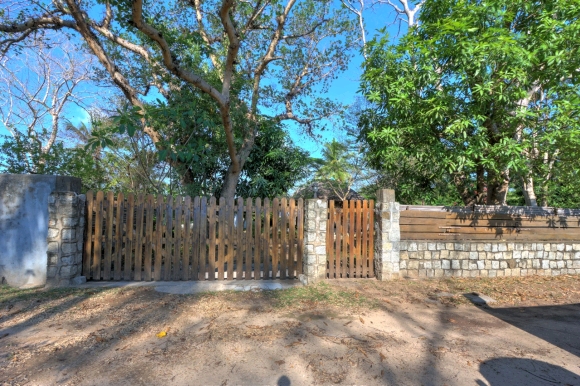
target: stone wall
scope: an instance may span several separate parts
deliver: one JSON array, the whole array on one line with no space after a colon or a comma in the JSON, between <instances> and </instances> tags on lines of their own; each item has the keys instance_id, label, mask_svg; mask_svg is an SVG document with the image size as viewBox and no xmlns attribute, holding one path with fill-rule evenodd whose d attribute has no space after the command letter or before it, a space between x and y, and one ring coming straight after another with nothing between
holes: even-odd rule
<instances>
[{"instance_id":1,"label":"stone wall","mask_svg":"<svg viewBox=\"0 0 580 386\"><path fill-rule=\"evenodd\" d=\"M399 244L400 238L400 228L399 224L400 212L399 203L395 202L395 197L394 190L385 189L377 191L377 199L375 205L375 249L374 262L375 274L378 280L388 280L397 278L400 274L400 248Z\"/></svg>"},{"instance_id":2,"label":"stone wall","mask_svg":"<svg viewBox=\"0 0 580 386\"><path fill-rule=\"evenodd\" d=\"M48 198L49 224L47 241L48 245L47 250L47 286L64 286L81 282L80 276L82 267L82 256L84 236L84 218L86 197L72 192L53 192Z\"/></svg>"},{"instance_id":3,"label":"stone wall","mask_svg":"<svg viewBox=\"0 0 580 386\"><path fill-rule=\"evenodd\" d=\"M326 245L327 217L328 217L328 205L326 200L316 199L310 199L305 201L305 228L304 230L305 238L303 260L303 274L300 278L304 284L310 284L322 280L326 277L327 256Z\"/></svg>"},{"instance_id":4,"label":"stone wall","mask_svg":"<svg viewBox=\"0 0 580 386\"><path fill-rule=\"evenodd\" d=\"M0 279L11 286L23 288L41 286L46 283L47 263L47 245L49 214L48 209L48 200L51 193L55 191L69 191L80 193L81 180L77 178L45 175L28 175L0 174Z\"/></svg>"},{"instance_id":5,"label":"stone wall","mask_svg":"<svg viewBox=\"0 0 580 386\"><path fill-rule=\"evenodd\" d=\"M532 243L487 241L483 242L470 241L456 242L426 241L401 241L400 246L400 276L410 278L447 277L489 277L543 275L580 274L580 242L573 243L553 242Z\"/></svg>"}]
</instances>

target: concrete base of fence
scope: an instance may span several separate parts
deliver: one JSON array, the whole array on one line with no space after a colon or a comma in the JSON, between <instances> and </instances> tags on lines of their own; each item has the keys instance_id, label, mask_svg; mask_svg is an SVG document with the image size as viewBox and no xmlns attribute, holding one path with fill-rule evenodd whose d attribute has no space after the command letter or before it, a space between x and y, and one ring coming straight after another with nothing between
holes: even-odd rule
<instances>
[{"instance_id":1,"label":"concrete base of fence","mask_svg":"<svg viewBox=\"0 0 580 386\"><path fill-rule=\"evenodd\" d=\"M143 281L139 282L131 281L100 281L90 282L74 286L80 288L112 288L125 287L129 288L138 287L154 287L156 291L165 293L178 294L189 294L219 291L247 291L278 290L299 287L303 285L299 280L257 280L237 281L171 281L163 282Z\"/></svg>"}]
</instances>

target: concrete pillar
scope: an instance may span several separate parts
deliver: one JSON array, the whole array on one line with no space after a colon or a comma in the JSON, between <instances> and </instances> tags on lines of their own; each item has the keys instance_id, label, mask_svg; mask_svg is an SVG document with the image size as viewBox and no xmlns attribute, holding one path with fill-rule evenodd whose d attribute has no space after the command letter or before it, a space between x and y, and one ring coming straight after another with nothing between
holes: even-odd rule
<instances>
[{"instance_id":1,"label":"concrete pillar","mask_svg":"<svg viewBox=\"0 0 580 386\"><path fill-rule=\"evenodd\" d=\"M47 287L65 286L82 283L87 280L81 274L84 236L85 216L85 207L86 197L72 192L56 192L50 194L48 199L49 225L47 241Z\"/></svg>"},{"instance_id":2,"label":"concrete pillar","mask_svg":"<svg viewBox=\"0 0 580 386\"><path fill-rule=\"evenodd\" d=\"M395 197L394 190L388 189L382 189L377 192L377 199L375 205L375 226L376 234L374 263L375 261L375 274L378 280L384 281L387 280L399 278L400 245L400 227L399 222L400 214L399 203L395 202Z\"/></svg>"},{"instance_id":3,"label":"concrete pillar","mask_svg":"<svg viewBox=\"0 0 580 386\"><path fill-rule=\"evenodd\" d=\"M326 240L328 205L326 200L316 199L310 199L305 201L305 227L304 232L305 236L303 266L303 274L300 278L304 284L310 284L315 283L326 278L327 255L326 246Z\"/></svg>"}]
</instances>

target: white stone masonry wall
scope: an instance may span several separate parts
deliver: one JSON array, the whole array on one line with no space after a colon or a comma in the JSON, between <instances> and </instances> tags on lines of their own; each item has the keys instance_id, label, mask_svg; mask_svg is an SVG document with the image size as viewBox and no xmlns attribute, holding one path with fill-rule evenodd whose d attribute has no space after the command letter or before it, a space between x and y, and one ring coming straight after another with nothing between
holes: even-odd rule
<instances>
[{"instance_id":1,"label":"white stone masonry wall","mask_svg":"<svg viewBox=\"0 0 580 386\"><path fill-rule=\"evenodd\" d=\"M535 243L501 242L490 241L486 242L467 241L457 242L427 241L401 241L400 246L400 272L402 277L413 278L438 277L491 277L514 276L541 275L554 276L564 274L580 274L580 242L572 243L541 242Z\"/></svg>"}]
</instances>

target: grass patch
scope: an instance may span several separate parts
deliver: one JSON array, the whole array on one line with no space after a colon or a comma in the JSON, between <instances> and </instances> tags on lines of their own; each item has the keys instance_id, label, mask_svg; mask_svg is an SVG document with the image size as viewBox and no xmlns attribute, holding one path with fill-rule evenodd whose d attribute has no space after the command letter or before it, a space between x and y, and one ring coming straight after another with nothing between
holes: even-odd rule
<instances>
[{"instance_id":1,"label":"grass patch","mask_svg":"<svg viewBox=\"0 0 580 386\"><path fill-rule=\"evenodd\" d=\"M365 308L370 309L376 306L374 299L367 298L358 291L354 290L344 289L334 287L324 282L315 285L296 287L284 290L270 291L267 293L273 300L273 306L277 308L285 308L297 306L332 305L337 307L350 309L361 308Z\"/></svg>"}]
</instances>

